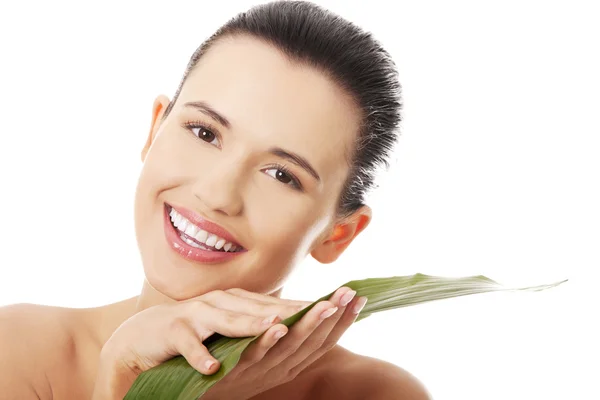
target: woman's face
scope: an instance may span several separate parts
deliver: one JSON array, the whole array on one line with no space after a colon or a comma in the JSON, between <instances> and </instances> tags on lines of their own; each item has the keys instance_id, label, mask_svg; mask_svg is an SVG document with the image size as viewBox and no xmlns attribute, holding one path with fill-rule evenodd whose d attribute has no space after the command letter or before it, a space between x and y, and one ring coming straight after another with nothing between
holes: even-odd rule
<instances>
[{"instance_id":1,"label":"woman's face","mask_svg":"<svg viewBox=\"0 0 600 400\"><path fill-rule=\"evenodd\" d=\"M189 76L173 108L165 120L160 122L169 101L164 95L155 100L150 136L142 154L144 162L136 193L135 212L137 238L148 283L156 290L175 300L187 299L211 290L238 287L261 293L272 293L281 287L297 262L310 253L323 263L333 260L369 221L368 209L364 209L359 220L339 238L332 240L331 231L336 224L335 211L343 183L349 172L347 156L351 151L359 126L359 110L345 93L318 71L292 63L272 47L253 38L239 37L219 41L205 54Z\"/></svg>"}]
</instances>

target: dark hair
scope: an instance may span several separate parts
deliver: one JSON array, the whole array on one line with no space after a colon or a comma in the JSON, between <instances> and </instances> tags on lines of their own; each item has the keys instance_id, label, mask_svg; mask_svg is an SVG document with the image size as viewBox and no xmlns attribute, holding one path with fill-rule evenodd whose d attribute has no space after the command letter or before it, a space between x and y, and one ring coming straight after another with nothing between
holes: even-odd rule
<instances>
[{"instance_id":1,"label":"dark hair","mask_svg":"<svg viewBox=\"0 0 600 400\"><path fill-rule=\"evenodd\" d=\"M239 14L223 25L195 51L189 62L177 92L165 112L163 119L168 115L177 99L183 85L200 58L219 38L230 36L249 35L274 46L295 62L312 66L324 73L352 96L362 112L362 123L359 129L355 146L349 160L350 172L342 190L338 205L338 216L349 215L363 205L366 193L373 187L377 165L389 166L388 159L397 139L402 108L401 89L395 64L389 54L371 34L339 16L315 4L304 1L276 1L256 6Z\"/></svg>"}]
</instances>

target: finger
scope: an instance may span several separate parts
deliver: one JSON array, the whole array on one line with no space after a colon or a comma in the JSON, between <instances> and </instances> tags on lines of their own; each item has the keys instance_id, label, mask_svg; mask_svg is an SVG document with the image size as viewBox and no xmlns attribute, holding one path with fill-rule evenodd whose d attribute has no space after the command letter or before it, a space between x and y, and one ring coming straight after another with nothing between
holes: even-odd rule
<instances>
[{"instance_id":1,"label":"finger","mask_svg":"<svg viewBox=\"0 0 600 400\"><path fill-rule=\"evenodd\" d=\"M217 290L206 294L202 297L202 301L214 307L249 315L265 317L276 315L282 318L286 318L298 312L298 306L290 304L274 303L270 303L250 297L241 297L226 291Z\"/></svg>"},{"instance_id":2,"label":"finger","mask_svg":"<svg viewBox=\"0 0 600 400\"><path fill-rule=\"evenodd\" d=\"M265 295L248 291L240 288L232 288L225 291L237 296L261 301L268 303L277 304L283 304L300 307L301 306L305 307L313 303L308 301L284 299L278 298L273 296Z\"/></svg>"},{"instance_id":3,"label":"finger","mask_svg":"<svg viewBox=\"0 0 600 400\"><path fill-rule=\"evenodd\" d=\"M306 337L299 348L294 352L281 361L281 367L287 370L289 370L295 367L311 356L318 358L335 345L337 340L333 341L331 333L338 326L338 322L345 313L347 307L354 297L356 292L347 288L341 288L336 292L332 298L332 302L336 303L338 307L334 314L328 317L315 329Z\"/></svg>"},{"instance_id":4,"label":"finger","mask_svg":"<svg viewBox=\"0 0 600 400\"><path fill-rule=\"evenodd\" d=\"M287 358L296 352L309 335L326 319L335 313L337 307L330 301L323 301L318 303L310 310L297 322L290 328L288 334L278 341L276 345L272 347L265 357L261 361L261 369L269 370L282 363Z\"/></svg>"},{"instance_id":5,"label":"finger","mask_svg":"<svg viewBox=\"0 0 600 400\"><path fill-rule=\"evenodd\" d=\"M293 347L299 347L301 343L306 338L298 336L300 341L296 344L287 343L286 346L280 347L276 350L275 349L279 340L275 336L275 332L281 327L283 332L290 331L283 325L277 325L268 331L259 339L251 344L247 350L245 350L240 361L236 367L236 375L241 373L247 369L254 365L259 364L262 371L269 370L280 363L283 358L288 354L293 353ZM348 288L341 288L333 294L330 301L319 303L303 317L301 321L305 321L310 318L322 314L323 306L327 311L334 307L333 301L338 303L343 296L351 290ZM317 318L316 326L321 325L321 319ZM301 324L300 320L294 325L293 329L297 331L296 325ZM294 367L299 361L293 364ZM306 358L305 355L302 360Z\"/></svg>"},{"instance_id":6,"label":"finger","mask_svg":"<svg viewBox=\"0 0 600 400\"><path fill-rule=\"evenodd\" d=\"M348 305L340 318L328 335L328 336L319 350L312 352L310 355L295 366L291 364L286 366L282 366L282 368L287 368L290 372L290 376L296 376L320 358L335 346L343 335L351 325L355 322L358 315L366 303L367 299L366 297L360 297L352 300Z\"/></svg>"},{"instance_id":7,"label":"finger","mask_svg":"<svg viewBox=\"0 0 600 400\"><path fill-rule=\"evenodd\" d=\"M214 358L203 344L201 339L193 328L187 322L182 319L177 319L172 323L169 338L170 342L169 351L174 355L182 355L193 368L203 374L212 374L219 370L219 362Z\"/></svg>"},{"instance_id":8,"label":"finger","mask_svg":"<svg viewBox=\"0 0 600 400\"><path fill-rule=\"evenodd\" d=\"M261 316L254 316L218 308L201 301L188 302L182 305L182 311L183 316L191 325L196 331L202 340L204 340L214 333L218 333L228 337L244 337L260 335L273 325L281 321L277 315L265 318Z\"/></svg>"},{"instance_id":9,"label":"finger","mask_svg":"<svg viewBox=\"0 0 600 400\"><path fill-rule=\"evenodd\" d=\"M288 328L282 324L277 324L269 329L258 339L252 343L245 349L236 368L237 373L240 373L244 371L262 360L270 349L283 337L289 332Z\"/></svg>"}]
</instances>

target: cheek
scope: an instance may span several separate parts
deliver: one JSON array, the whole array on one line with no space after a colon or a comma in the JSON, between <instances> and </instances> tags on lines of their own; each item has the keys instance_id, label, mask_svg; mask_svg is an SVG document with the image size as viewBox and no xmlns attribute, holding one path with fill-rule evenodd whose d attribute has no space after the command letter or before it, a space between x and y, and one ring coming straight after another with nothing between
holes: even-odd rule
<instances>
[{"instance_id":1,"label":"cheek","mask_svg":"<svg viewBox=\"0 0 600 400\"><path fill-rule=\"evenodd\" d=\"M189 179L189 175L194 171L202 168L201 161L195 148L189 138L179 132L163 131L156 139L147 155L139 178L137 194L141 201L145 202L150 201L160 192L180 186Z\"/></svg>"},{"instance_id":2,"label":"cheek","mask_svg":"<svg viewBox=\"0 0 600 400\"><path fill-rule=\"evenodd\" d=\"M249 193L246 199L248 221L254 234L256 243L262 248L275 253L279 252L283 255L307 251L305 243L313 241L315 233L313 228L321 217L323 212L315 206L315 200L301 194L291 193L282 194L275 190L267 194L263 186L262 190L254 190ZM284 188L276 188L283 190Z\"/></svg>"}]
</instances>

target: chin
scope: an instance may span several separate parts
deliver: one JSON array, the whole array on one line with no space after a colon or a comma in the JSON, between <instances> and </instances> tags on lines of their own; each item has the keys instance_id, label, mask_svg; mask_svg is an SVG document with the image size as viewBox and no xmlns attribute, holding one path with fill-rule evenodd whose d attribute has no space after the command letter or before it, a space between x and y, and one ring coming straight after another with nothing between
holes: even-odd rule
<instances>
[{"instance_id":1,"label":"chin","mask_svg":"<svg viewBox=\"0 0 600 400\"><path fill-rule=\"evenodd\" d=\"M196 288L190 287L190 282L181 277L173 276L173 274L169 274L165 271L155 271L151 270L146 272L146 281L152 288L161 294L173 300L178 301L188 300L189 299L199 295L197 286Z\"/></svg>"},{"instance_id":2,"label":"chin","mask_svg":"<svg viewBox=\"0 0 600 400\"><path fill-rule=\"evenodd\" d=\"M223 290L233 287L239 287L244 275L240 270L241 266L237 265L228 267L224 265L207 265L195 263L191 263L169 249L165 249L166 253L159 254L156 248L151 257L147 257L143 260L145 277L150 286L163 295L176 301L184 301L218 289Z\"/></svg>"}]
</instances>

